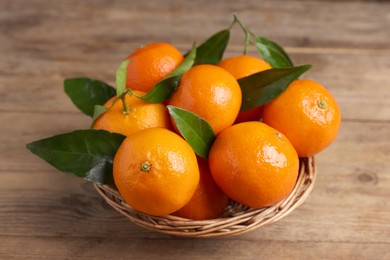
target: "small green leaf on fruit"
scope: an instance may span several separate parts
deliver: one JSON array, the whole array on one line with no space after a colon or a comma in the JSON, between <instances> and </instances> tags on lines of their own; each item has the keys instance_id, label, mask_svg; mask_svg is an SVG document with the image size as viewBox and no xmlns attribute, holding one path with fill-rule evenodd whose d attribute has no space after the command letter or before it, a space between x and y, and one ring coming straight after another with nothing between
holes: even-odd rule
<instances>
[{"instance_id":1,"label":"small green leaf on fruit","mask_svg":"<svg viewBox=\"0 0 390 260\"><path fill-rule=\"evenodd\" d=\"M181 134L190 145L194 149L195 153L204 158L207 158L208 153L213 142L215 138L215 135L210 125L206 120L191 112L174 106L167 106L169 112L173 119L175 123L177 128Z\"/></svg>"},{"instance_id":2,"label":"small green leaf on fruit","mask_svg":"<svg viewBox=\"0 0 390 260\"><path fill-rule=\"evenodd\" d=\"M121 63L116 72L116 90L117 96L121 96L126 89L127 68L127 67L130 61L128 58Z\"/></svg>"},{"instance_id":3,"label":"small green leaf on fruit","mask_svg":"<svg viewBox=\"0 0 390 260\"><path fill-rule=\"evenodd\" d=\"M51 137L30 143L26 146L30 151L44 160L62 172L82 178L88 181L100 184L113 184L112 168L113 160L117 150L125 137L120 134L112 133L102 130L80 130Z\"/></svg>"},{"instance_id":4,"label":"small green leaf on fruit","mask_svg":"<svg viewBox=\"0 0 390 260\"><path fill-rule=\"evenodd\" d=\"M172 94L177 88L181 78L183 74L193 66L196 55L196 49L194 44L191 50L185 58L183 62L169 75L161 81L159 82L150 90L144 95L140 97L143 100L150 103L159 103L163 102L168 99L169 99Z\"/></svg>"},{"instance_id":5,"label":"small green leaf on fruit","mask_svg":"<svg viewBox=\"0 0 390 260\"><path fill-rule=\"evenodd\" d=\"M103 82L98 80L94 80L87 78L70 78L64 80L64 90L71 100L79 110L88 115L92 117L94 113L94 109L95 105L102 105L108 100L116 94L115 89L109 85Z\"/></svg>"},{"instance_id":6,"label":"small green leaf on fruit","mask_svg":"<svg viewBox=\"0 0 390 260\"><path fill-rule=\"evenodd\" d=\"M263 105L275 98L279 95L296 79L301 75L312 67L312 65L299 66L299 67L271 69L256 73L237 80L240 86L242 91L242 99L241 112L252 109L259 106Z\"/></svg>"}]
</instances>

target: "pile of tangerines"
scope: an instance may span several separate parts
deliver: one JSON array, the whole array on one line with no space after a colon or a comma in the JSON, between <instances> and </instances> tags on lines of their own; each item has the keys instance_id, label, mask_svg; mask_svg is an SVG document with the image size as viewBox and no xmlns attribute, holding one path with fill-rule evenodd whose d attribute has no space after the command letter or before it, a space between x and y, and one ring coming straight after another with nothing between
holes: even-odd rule
<instances>
[{"instance_id":1,"label":"pile of tangerines","mask_svg":"<svg viewBox=\"0 0 390 260\"><path fill-rule=\"evenodd\" d=\"M169 214L196 220L217 218L223 213L230 199L252 208L260 208L274 205L288 196L294 187L299 172L299 158L313 156L329 146L337 135L341 119L339 108L334 98L322 85L312 80L304 79L296 79L279 95L264 105L241 113L242 93L238 80L253 74L270 69L270 64L258 57L247 54L224 58L217 65L201 64L193 66L183 74L176 89L167 101L160 103L149 103L139 98L150 90L179 66L184 60L183 54L171 44L158 42L145 45L129 55L126 70L126 86L129 90L122 100L114 97L103 105L108 109L95 120L92 127L122 134L126 136L116 153L113 163L113 175L116 187L123 198L132 208L141 212L157 216ZM166 106L179 107L193 113L206 121L211 127L216 136L205 159L198 156L179 131Z\"/></svg>"}]
</instances>

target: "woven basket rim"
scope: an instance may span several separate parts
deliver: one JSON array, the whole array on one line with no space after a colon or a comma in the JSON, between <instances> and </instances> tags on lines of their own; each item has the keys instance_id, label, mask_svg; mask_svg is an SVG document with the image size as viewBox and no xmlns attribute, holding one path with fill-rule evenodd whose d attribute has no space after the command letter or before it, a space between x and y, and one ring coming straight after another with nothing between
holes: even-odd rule
<instances>
[{"instance_id":1,"label":"woven basket rim","mask_svg":"<svg viewBox=\"0 0 390 260\"><path fill-rule=\"evenodd\" d=\"M305 201L313 188L317 172L315 157L308 158L301 158L298 178L294 188L290 195L280 202L270 207L257 209L249 208L231 200L224 213L221 218L206 220L192 220L170 215L158 217L149 215L135 210L126 203L120 195L116 188L109 185L105 185L93 184L98 192L108 204L135 224L154 231L177 236L190 237L222 237L242 234L279 220L288 215Z\"/></svg>"}]
</instances>

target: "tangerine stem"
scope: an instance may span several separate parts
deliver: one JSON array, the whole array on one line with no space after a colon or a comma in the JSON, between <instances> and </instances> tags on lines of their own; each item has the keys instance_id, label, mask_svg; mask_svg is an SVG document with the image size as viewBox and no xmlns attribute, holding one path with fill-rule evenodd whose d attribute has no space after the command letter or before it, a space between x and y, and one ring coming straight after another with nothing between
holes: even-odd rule
<instances>
[{"instance_id":1,"label":"tangerine stem","mask_svg":"<svg viewBox=\"0 0 390 260\"><path fill-rule=\"evenodd\" d=\"M321 99L321 100L318 101L317 104L319 108L324 109L326 106L326 102L325 101Z\"/></svg>"},{"instance_id":2,"label":"tangerine stem","mask_svg":"<svg viewBox=\"0 0 390 260\"><path fill-rule=\"evenodd\" d=\"M230 26L229 25L228 30L231 30L233 27L237 22L236 14L233 14L233 17L234 19Z\"/></svg>"},{"instance_id":3,"label":"tangerine stem","mask_svg":"<svg viewBox=\"0 0 390 260\"><path fill-rule=\"evenodd\" d=\"M125 90L120 97L122 101L123 107L123 112L124 114L128 114L130 111L130 109L127 103L125 97L126 99L127 90Z\"/></svg>"},{"instance_id":4,"label":"tangerine stem","mask_svg":"<svg viewBox=\"0 0 390 260\"><path fill-rule=\"evenodd\" d=\"M149 172L151 167L152 166L150 162L146 161L145 162L141 164L141 171L145 172Z\"/></svg>"},{"instance_id":5,"label":"tangerine stem","mask_svg":"<svg viewBox=\"0 0 390 260\"><path fill-rule=\"evenodd\" d=\"M243 54L244 52L245 56L248 52L248 47L250 43L250 33L247 31L245 31L245 42Z\"/></svg>"},{"instance_id":6,"label":"tangerine stem","mask_svg":"<svg viewBox=\"0 0 390 260\"><path fill-rule=\"evenodd\" d=\"M142 99L143 96L138 95L135 93L129 88L127 90L128 94L131 94L129 95L134 96L140 99Z\"/></svg>"}]
</instances>

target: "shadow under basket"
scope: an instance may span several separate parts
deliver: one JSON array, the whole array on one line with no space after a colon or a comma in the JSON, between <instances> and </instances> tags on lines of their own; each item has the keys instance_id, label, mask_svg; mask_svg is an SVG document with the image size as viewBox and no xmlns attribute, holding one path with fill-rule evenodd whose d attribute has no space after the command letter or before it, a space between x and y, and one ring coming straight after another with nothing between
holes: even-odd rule
<instances>
[{"instance_id":1,"label":"shadow under basket","mask_svg":"<svg viewBox=\"0 0 390 260\"><path fill-rule=\"evenodd\" d=\"M296 208L302 204L308 196L313 188L316 176L316 165L314 157L300 159L300 166L299 173L295 187L289 196L282 201L275 205L270 207L257 209L249 208L231 200L225 210L224 214L220 218L208 220L191 220L169 215L159 217L153 216L136 211L126 204L116 189L108 185L100 185L94 184L96 189L109 205L125 216L132 222L138 225L154 231L177 236L190 237L221 237L242 234L260 227L277 221L291 213Z\"/></svg>"}]
</instances>

